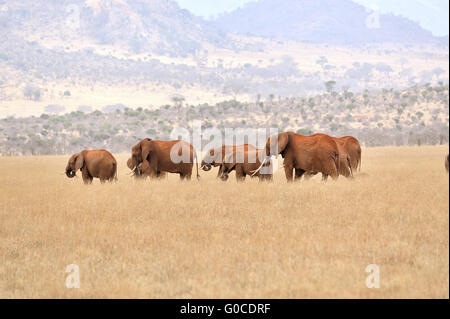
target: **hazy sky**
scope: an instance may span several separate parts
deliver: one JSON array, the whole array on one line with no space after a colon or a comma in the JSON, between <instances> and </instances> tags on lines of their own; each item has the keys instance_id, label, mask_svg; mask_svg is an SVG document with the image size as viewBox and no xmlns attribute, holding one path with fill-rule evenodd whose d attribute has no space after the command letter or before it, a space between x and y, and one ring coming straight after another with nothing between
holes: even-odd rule
<instances>
[{"instance_id":1,"label":"hazy sky","mask_svg":"<svg viewBox=\"0 0 450 319\"><path fill-rule=\"evenodd\" d=\"M420 23L426 29L430 30L436 35L449 35L449 0L353 0L365 6L376 6L382 13L391 12L398 15L402 15ZM182 8L188 9L193 13L207 18L219 14L223 12L232 10L237 8L248 2L257 0L176 0Z\"/></svg>"}]
</instances>

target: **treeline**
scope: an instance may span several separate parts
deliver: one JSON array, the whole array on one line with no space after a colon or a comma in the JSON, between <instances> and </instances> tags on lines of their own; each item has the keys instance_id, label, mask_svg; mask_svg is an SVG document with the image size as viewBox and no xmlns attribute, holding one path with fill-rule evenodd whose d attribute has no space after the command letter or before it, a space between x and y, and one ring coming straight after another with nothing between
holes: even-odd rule
<instances>
[{"instance_id":1,"label":"treeline","mask_svg":"<svg viewBox=\"0 0 450 319\"><path fill-rule=\"evenodd\" d=\"M446 144L449 140L449 86L441 84L437 86L414 86L408 89L398 91L391 89L354 93L347 89L337 93L331 86L328 93L311 97L280 98L270 94L267 98L259 98L253 103L242 103L235 100L225 101L217 104L185 105L183 98L177 97L172 105L165 105L153 110L140 108L133 109L122 105L110 106L101 111L88 112L78 111L60 115L54 114L43 114L39 117L16 118L12 117L0 119L0 155L40 155L72 153L84 148L105 148L115 152L128 152L138 139L146 137L162 139L169 139L172 129L181 127L192 130L193 120L200 120L203 129L214 127L221 129L228 128L251 128L272 127L284 131L291 130L305 135L321 132L337 136L354 135L366 146L399 145L427 145Z\"/></svg>"}]
</instances>

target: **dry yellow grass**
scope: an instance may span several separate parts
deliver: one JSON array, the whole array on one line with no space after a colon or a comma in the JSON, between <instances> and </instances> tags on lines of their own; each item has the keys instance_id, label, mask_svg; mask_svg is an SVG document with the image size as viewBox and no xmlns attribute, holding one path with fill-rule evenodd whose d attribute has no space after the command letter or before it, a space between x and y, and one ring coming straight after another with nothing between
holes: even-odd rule
<instances>
[{"instance_id":1,"label":"dry yellow grass","mask_svg":"<svg viewBox=\"0 0 450 319\"><path fill-rule=\"evenodd\" d=\"M222 183L215 179L216 172L202 173L202 181L181 182L174 176L163 182L134 182L127 174L126 155L119 156L119 182L114 184L83 186L80 177L70 181L62 174L67 157L44 157L0 158L0 297L89 298L94 297L141 298L227 298L232 297L255 298L400 298L449 298L449 179L444 169L444 157L449 147L364 148L361 174L353 181L321 182L319 176L309 182L287 185L282 172L278 171L273 184L260 184L256 181ZM67 289L65 267L72 263L80 265L81 289ZM380 265L381 289L367 289L365 267L370 264Z\"/></svg>"}]
</instances>

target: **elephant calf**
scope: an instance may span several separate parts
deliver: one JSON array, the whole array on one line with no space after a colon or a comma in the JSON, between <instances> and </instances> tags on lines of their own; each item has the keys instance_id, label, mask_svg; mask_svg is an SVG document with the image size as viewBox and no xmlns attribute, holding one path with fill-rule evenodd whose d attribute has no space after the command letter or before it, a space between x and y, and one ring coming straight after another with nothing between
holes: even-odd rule
<instances>
[{"instance_id":1,"label":"elephant calf","mask_svg":"<svg viewBox=\"0 0 450 319\"><path fill-rule=\"evenodd\" d=\"M233 145L222 145L222 147L211 149L209 151L202 160L201 167L204 171L210 171L212 167L220 166L217 177L221 177L220 176L222 169L222 165L224 161L225 157L231 154L235 154L236 151L257 151L256 147L250 144L244 144L239 146Z\"/></svg>"},{"instance_id":2,"label":"elephant calf","mask_svg":"<svg viewBox=\"0 0 450 319\"><path fill-rule=\"evenodd\" d=\"M137 165L132 172L132 177L133 177L137 180L145 179L147 177L141 167L142 163L141 163ZM156 178L159 179L167 179L168 177L168 173L164 172L157 172ZM131 167L131 163L132 159L130 158L127 162L127 166Z\"/></svg>"},{"instance_id":3,"label":"elephant calf","mask_svg":"<svg viewBox=\"0 0 450 319\"><path fill-rule=\"evenodd\" d=\"M105 150L83 150L82 152L72 155L69 160L65 170L67 177L71 178L75 177L78 170L81 170L84 183L88 184L92 183L93 178L99 178L102 183L108 181L112 182L117 180L117 164L116 160L111 153Z\"/></svg>"},{"instance_id":4,"label":"elephant calf","mask_svg":"<svg viewBox=\"0 0 450 319\"><path fill-rule=\"evenodd\" d=\"M265 150L256 149L254 150L237 150L227 156L221 166L219 174L222 181L227 181L229 177L229 173L234 170L236 173L236 181L244 181L247 175L254 177L258 177L260 181L273 181L273 176L271 166L272 162L268 161L262 165L261 157L265 158ZM261 171L261 165L265 169ZM270 170L270 173L267 171Z\"/></svg>"}]
</instances>

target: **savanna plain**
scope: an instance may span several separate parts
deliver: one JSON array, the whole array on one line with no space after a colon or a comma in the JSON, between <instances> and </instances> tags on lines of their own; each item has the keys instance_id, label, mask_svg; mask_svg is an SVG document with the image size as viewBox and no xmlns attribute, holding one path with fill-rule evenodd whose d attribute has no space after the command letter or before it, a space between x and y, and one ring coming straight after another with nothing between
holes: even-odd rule
<instances>
[{"instance_id":1,"label":"savanna plain","mask_svg":"<svg viewBox=\"0 0 450 319\"><path fill-rule=\"evenodd\" d=\"M449 146L423 146L419 147L395 147L363 148L362 171L355 173L355 179L322 182L320 176L308 181L287 184L282 170L277 171L272 184L247 179L244 183L236 183L233 175L226 184L216 179L216 171L201 172L201 181L180 182L176 175L161 181L136 181L131 178L126 164L127 154L116 155L119 165L118 182L103 185L97 180L90 186L83 185L80 172L72 181L63 175L68 156L42 157L0 157L0 298L449 298L449 177L444 168L444 159ZM366 267L370 264L378 264L380 272L380 289L366 288ZM80 289L66 288L66 266L77 263L80 273Z\"/></svg>"}]
</instances>

